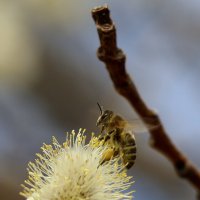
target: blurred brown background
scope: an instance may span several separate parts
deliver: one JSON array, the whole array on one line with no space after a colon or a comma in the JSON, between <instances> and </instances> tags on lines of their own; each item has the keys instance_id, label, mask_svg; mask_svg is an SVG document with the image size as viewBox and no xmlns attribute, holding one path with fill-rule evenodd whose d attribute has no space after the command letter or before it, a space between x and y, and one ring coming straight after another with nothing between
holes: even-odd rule
<instances>
[{"instance_id":1,"label":"blurred brown background","mask_svg":"<svg viewBox=\"0 0 200 200\"><path fill-rule=\"evenodd\" d=\"M126 101L115 92L104 66L96 57L95 53L99 43L94 23L91 17L90 10L95 6L105 4L100 0L86 1L48 0L0 0L0 122L0 199L4 200L23 199L18 194L21 189L20 185L26 177L27 162L33 160L43 142L50 143L52 135L58 137L61 142L65 137L64 132L83 127L90 131L97 131L95 124L99 112L96 103L97 101L105 107L113 110L129 119L134 119L136 115ZM166 1L158 0L116 0L108 2L112 17L117 27L119 47L123 49L127 56L127 69L138 87L141 94L148 105L157 110L170 136L178 147L200 168L200 161L199 157L200 123L199 117L200 109L199 81L200 45L200 2L196 0L170 0ZM148 134L136 134L138 146L138 159L131 172L136 182L133 187L136 191L134 199L147 200L182 200L195 199L195 192L189 184L177 177L171 165L163 156L151 149L148 145Z\"/></svg>"}]
</instances>

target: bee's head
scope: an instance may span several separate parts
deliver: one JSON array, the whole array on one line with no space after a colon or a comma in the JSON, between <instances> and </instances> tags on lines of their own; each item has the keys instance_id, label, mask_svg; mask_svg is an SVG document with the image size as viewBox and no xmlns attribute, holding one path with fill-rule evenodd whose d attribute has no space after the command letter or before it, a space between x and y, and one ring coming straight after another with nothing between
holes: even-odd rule
<instances>
[{"instance_id":1,"label":"bee's head","mask_svg":"<svg viewBox=\"0 0 200 200\"><path fill-rule=\"evenodd\" d=\"M100 115L97 120L96 125L97 127L105 125L107 122L108 124L113 115L113 112L109 110L107 110L103 111L101 106L97 103L100 110Z\"/></svg>"}]
</instances>

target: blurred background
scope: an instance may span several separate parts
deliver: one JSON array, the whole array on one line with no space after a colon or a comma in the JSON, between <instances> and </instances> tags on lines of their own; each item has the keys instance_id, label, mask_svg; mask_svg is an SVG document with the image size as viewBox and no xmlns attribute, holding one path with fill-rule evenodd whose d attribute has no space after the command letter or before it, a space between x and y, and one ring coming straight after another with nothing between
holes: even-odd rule
<instances>
[{"instance_id":1,"label":"blurred background","mask_svg":"<svg viewBox=\"0 0 200 200\"><path fill-rule=\"evenodd\" d=\"M125 99L120 96L115 92L104 65L96 57L96 50L100 44L90 12L93 7L105 4L103 0L86 0L82 1L74 0L0 0L0 153L0 200L22 200L18 193L21 189L20 185L27 176L26 169L28 161L33 160L43 142L50 143L52 134L62 142L65 138L65 132L73 129L78 130L81 126L89 131L97 131L95 125L99 112L96 102L122 115L131 120L137 117ZM199 148L200 134L200 122L199 118L200 110L199 80L200 66L200 2L196 0L133 0L116 0L107 2L111 11L112 18L117 26L118 46L123 49L127 56L127 70L132 77L146 103L158 112L167 131L174 142L190 159L196 165L200 168ZM134 178L135 199L144 200L182 200L195 199L196 192L187 182L178 178L169 162L159 153L151 149L148 144L149 135L146 133L136 135L138 147L138 156L137 161L130 173Z\"/></svg>"}]
</instances>

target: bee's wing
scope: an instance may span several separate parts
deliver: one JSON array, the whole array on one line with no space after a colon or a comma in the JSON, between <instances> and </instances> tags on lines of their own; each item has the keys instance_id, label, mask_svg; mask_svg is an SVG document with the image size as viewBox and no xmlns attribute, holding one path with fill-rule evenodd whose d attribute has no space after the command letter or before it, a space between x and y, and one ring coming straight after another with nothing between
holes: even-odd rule
<instances>
[{"instance_id":1,"label":"bee's wing","mask_svg":"<svg viewBox=\"0 0 200 200\"><path fill-rule=\"evenodd\" d=\"M143 119L147 122L145 123L140 119L135 119L131 121L127 121L125 128L125 130L130 131L130 130L134 132L135 133L140 133L149 132L147 131L152 130L156 128L157 126L158 128L158 124L154 124L156 123L152 120L150 119L145 119L147 118Z\"/></svg>"}]
</instances>

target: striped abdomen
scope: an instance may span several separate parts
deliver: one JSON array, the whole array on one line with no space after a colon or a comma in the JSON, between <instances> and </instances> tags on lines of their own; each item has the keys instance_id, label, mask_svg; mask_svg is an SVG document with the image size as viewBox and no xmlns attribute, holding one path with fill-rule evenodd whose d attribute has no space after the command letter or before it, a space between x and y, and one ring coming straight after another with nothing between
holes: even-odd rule
<instances>
[{"instance_id":1,"label":"striped abdomen","mask_svg":"<svg viewBox=\"0 0 200 200\"><path fill-rule=\"evenodd\" d=\"M126 168L129 169L134 165L136 158L136 146L135 139L133 135L129 133L124 133L123 140L122 151L123 155L122 156L124 165L126 165Z\"/></svg>"}]
</instances>

